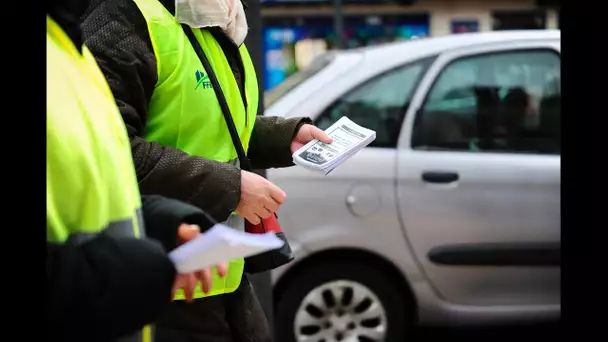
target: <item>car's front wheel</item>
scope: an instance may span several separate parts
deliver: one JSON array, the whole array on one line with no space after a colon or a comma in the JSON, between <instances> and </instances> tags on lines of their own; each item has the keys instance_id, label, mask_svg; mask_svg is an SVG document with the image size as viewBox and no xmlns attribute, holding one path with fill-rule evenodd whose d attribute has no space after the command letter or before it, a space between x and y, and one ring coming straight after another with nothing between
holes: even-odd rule
<instances>
[{"instance_id":1,"label":"car's front wheel","mask_svg":"<svg viewBox=\"0 0 608 342\"><path fill-rule=\"evenodd\" d=\"M403 341L407 332L411 326L412 318L407 315L408 296L394 282L393 278L367 265L339 261L305 269L292 279L277 299L275 322L277 341L286 342L369 342L373 341L382 342Z\"/></svg>"}]
</instances>

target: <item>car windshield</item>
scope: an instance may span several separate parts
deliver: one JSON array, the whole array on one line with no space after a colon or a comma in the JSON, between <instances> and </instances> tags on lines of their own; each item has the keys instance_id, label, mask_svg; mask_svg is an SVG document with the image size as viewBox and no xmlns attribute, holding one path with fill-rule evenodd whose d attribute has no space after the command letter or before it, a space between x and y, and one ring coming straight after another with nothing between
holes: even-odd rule
<instances>
[{"instance_id":1,"label":"car windshield","mask_svg":"<svg viewBox=\"0 0 608 342\"><path fill-rule=\"evenodd\" d=\"M315 58L308 67L305 68L290 76L281 83L275 87L266 91L264 94L264 103L266 109L273 104L279 99L296 87L315 75L330 64L334 59L334 53L326 53Z\"/></svg>"}]
</instances>

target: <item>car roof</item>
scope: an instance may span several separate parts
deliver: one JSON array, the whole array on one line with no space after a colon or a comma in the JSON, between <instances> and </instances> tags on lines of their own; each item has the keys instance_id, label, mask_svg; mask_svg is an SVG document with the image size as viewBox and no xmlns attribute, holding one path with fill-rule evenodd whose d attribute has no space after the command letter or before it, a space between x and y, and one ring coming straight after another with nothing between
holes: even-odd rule
<instances>
[{"instance_id":1,"label":"car roof","mask_svg":"<svg viewBox=\"0 0 608 342\"><path fill-rule=\"evenodd\" d=\"M333 50L325 54L332 56L332 62L316 74L281 96L282 100L278 101L267 109L269 115L282 115L289 112L294 103L299 103L328 83L344 78L345 82L355 84L392 68L421 59L464 48L504 42L510 42L560 40L560 30L514 30L512 31L500 31L477 33L468 33L436 37L423 38L345 50Z\"/></svg>"},{"instance_id":2,"label":"car roof","mask_svg":"<svg viewBox=\"0 0 608 342\"><path fill-rule=\"evenodd\" d=\"M422 38L365 47L350 50L337 53L362 53L367 58L375 60L380 59L391 59L405 53L412 59L439 54L454 49L479 45L497 43L508 41L543 40L560 40L560 30L514 30L512 31L498 31L478 33L470 33L458 34L436 37Z\"/></svg>"}]
</instances>

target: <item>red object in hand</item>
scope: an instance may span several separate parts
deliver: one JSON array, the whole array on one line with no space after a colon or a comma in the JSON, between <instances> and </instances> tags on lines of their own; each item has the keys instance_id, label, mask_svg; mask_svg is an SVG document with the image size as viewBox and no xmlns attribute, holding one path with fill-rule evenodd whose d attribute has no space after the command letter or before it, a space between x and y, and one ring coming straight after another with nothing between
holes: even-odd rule
<instances>
[{"instance_id":1,"label":"red object in hand","mask_svg":"<svg viewBox=\"0 0 608 342\"><path fill-rule=\"evenodd\" d=\"M282 231L276 214L274 214L269 217L265 219L262 219L260 223L255 225L246 220L245 229L246 233L259 234L263 234L271 232L274 233L281 233Z\"/></svg>"},{"instance_id":2,"label":"red object in hand","mask_svg":"<svg viewBox=\"0 0 608 342\"><path fill-rule=\"evenodd\" d=\"M274 214L267 218L262 220L260 224L253 224L246 220L245 221L245 232L256 234L272 233L278 238L284 242L283 246L279 248L246 258L245 263L245 272L254 274L268 271L286 264L292 261L295 257L279 223L277 215Z\"/></svg>"}]
</instances>

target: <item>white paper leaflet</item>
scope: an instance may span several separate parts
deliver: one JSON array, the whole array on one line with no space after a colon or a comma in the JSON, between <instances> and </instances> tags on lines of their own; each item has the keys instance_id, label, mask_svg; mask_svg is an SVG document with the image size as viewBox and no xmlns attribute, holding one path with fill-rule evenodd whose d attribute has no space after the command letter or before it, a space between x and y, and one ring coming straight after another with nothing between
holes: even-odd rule
<instances>
[{"instance_id":1,"label":"white paper leaflet","mask_svg":"<svg viewBox=\"0 0 608 342\"><path fill-rule=\"evenodd\" d=\"M376 132L372 130L359 126L346 117L342 117L325 131L334 141L330 144L326 144L317 140L313 140L296 151L292 156L295 164L317 172L327 174L367 145L376 139Z\"/></svg>"},{"instance_id":2,"label":"white paper leaflet","mask_svg":"<svg viewBox=\"0 0 608 342\"><path fill-rule=\"evenodd\" d=\"M284 242L272 233L260 234L252 234L238 231L217 223L210 229L196 238L180 246L168 254L175 265L178 273L187 273L195 271L237 258L247 257L282 247Z\"/></svg>"}]
</instances>

